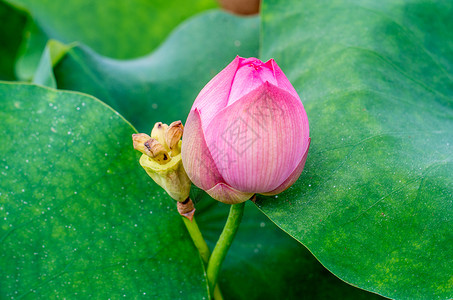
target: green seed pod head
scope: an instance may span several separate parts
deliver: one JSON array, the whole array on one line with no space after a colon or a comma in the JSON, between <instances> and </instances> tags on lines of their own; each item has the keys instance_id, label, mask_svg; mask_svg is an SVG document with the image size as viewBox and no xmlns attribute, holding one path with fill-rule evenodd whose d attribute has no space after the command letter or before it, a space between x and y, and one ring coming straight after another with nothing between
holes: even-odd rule
<instances>
[{"instance_id":1,"label":"green seed pod head","mask_svg":"<svg viewBox=\"0 0 453 300\"><path fill-rule=\"evenodd\" d=\"M156 123L150 136L142 133L136 134L132 136L135 149L143 153L140 159L140 164L151 178L159 185L174 199L181 202L185 201L189 196L191 182L184 169L181 158L181 138L183 131L183 126L181 121L176 121L169 125L169 126L160 122Z\"/></svg>"}]
</instances>

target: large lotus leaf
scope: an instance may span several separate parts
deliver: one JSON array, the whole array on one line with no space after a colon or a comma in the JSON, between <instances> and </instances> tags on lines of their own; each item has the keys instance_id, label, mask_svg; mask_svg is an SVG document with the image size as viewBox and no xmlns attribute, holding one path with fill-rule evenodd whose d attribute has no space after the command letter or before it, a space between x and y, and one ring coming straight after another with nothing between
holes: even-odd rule
<instances>
[{"instance_id":1,"label":"large lotus leaf","mask_svg":"<svg viewBox=\"0 0 453 300\"><path fill-rule=\"evenodd\" d=\"M188 2L183 0L166 1L162 0L157 1L141 0L117 1L68 0L64 1L38 0L6 0L9 2L28 11L38 25L48 37L66 43L77 41L85 44L104 55L117 58L128 58L141 56L146 54L157 47L172 30L185 19L201 11L218 6L214 0L196 0Z\"/></svg>"},{"instance_id":2,"label":"large lotus leaf","mask_svg":"<svg viewBox=\"0 0 453 300\"><path fill-rule=\"evenodd\" d=\"M238 55L247 56L257 56L259 41L259 21L257 17L242 18L218 11L212 11L192 18L176 29L159 49L144 58L129 60L116 60L104 57L85 47L76 47L69 51L54 70L58 88L81 91L95 96L112 106L142 131L149 131L155 121L171 122L180 119L184 121L197 94L208 81Z\"/></svg>"},{"instance_id":3,"label":"large lotus leaf","mask_svg":"<svg viewBox=\"0 0 453 300\"><path fill-rule=\"evenodd\" d=\"M257 209L252 203L248 200L239 230L223 265L219 276L220 286L225 299L300 299L302 294L304 299L383 299L377 295L355 288L340 280L324 268L305 247L282 231ZM209 246L213 247L225 223L227 214L230 206L214 200L205 193L194 187L191 196L196 202L196 215L197 221Z\"/></svg>"},{"instance_id":4,"label":"large lotus leaf","mask_svg":"<svg viewBox=\"0 0 453 300\"><path fill-rule=\"evenodd\" d=\"M78 93L58 91L31 85L1 83L0 88L0 152L3 156L0 160L0 298L51 299L115 299L119 298L200 299L207 296L207 286L201 260L176 210L174 201L153 183L138 164L139 154L131 147L131 134L136 131L117 113L95 98Z\"/></svg>"},{"instance_id":5,"label":"large lotus leaf","mask_svg":"<svg viewBox=\"0 0 453 300\"><path fill-rule=\"evenodd\" d=\"M312 142L304 173L295 185L277 198L259 197L258 206L280 227L302 243L331 271L344 280L362 288L390 297L402 299L445 299L453 297L453 230L453 148L453 3L449 1L287 1L270 0L263 3L263 39L262 58L274 57L288 76L301 96L309 117Z\"/></svg>"},{"instance_id":6,"label":"large lotus leaf","mask_svg":"<svg viewBox=\"0 0 453 300\"><path fill-rule=\"evenodd\" d=\"M0 31L0 80L15 80L14 68L14 64L19 48L23 31L25 26L26 18L25 14L0 1L0 18L1 22Z\"/></svg>"}]
</instances>

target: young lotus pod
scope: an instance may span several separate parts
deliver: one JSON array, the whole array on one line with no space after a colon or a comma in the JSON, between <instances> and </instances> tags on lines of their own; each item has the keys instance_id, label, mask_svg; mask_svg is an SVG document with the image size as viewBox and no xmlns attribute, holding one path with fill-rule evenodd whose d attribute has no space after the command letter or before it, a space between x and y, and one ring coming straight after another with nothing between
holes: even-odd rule
<instances>
[{"instance_id":1,"label":"young lotus pod","mask_svg":"<svg viewBox=\"0 0 453 300\"><path fill-rule=\"evenodd\" d=\"M308 119L300 98L289 81L273 59L264 63L258 59L237 57L206 85L196 98L186 122L182 145L182 158L186 172L193 183L207 192L210 196L219 201L231 204L243 202L256 193L268 195L274 195L283 191L293 184L300 175L304 167L310 143Z\"/></svg>"},{"instance_id":2,"label":"young lotus pod","mask_svg":"<svg viewBox=\"0 0 453 300\"><path fill-rule=\"evenodd\" d=\"M181 121L175 121L169 125L159 122L155 124L150 136L146 134L142 133L132 135L134 148L144 154L140 157L140 163L150 177L159 185L174 199L180 202L184 202L189 196L191 182L184 169L181 158L181 138L183 131L183 126Z\"/></svg>"}]
</instances>

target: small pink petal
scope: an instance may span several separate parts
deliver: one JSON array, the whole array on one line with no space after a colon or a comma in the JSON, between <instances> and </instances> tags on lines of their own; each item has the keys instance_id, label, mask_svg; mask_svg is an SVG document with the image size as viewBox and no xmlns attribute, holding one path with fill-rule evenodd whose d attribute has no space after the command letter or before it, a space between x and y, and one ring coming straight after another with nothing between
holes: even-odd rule
<instances>
[{"instance_id":1,"label":"small pink petal","mask_svg":"<svg viewBox=\"0 0 453 300\"><path fill-rule=\"evenodd\" d=\"M309 137L308 120L300 99L274 85L266 82L250 93L218 113L215 120L215 126L208 126L205 132L206 143L211 152L218 170L227 184L236 189L248 193L262 193L274 190L282 184L291 174L300 162L305 152Z\"/></svg>"},{"instance_id":2,"label":"small pink petal","mask_svg":"<svg viewBox=\"0 0 453 300\"><path fill-rule=\"evenodd\" d=\"M211 197L217 200L227 204L235 204L240 203L246 201L252 197L254 193L247 193L241 192L223 183L219 183L212 188L206 191Z\"/></svg>"},{"instance_id":3,"label":"small pink petal","mask_svg":"<svg viewBox=\"0 0 453 300\"><path fill-rule=\"evenodd\" d=\"M300 176L304 168L307 157L311 139L309 138L307 147L305 153L300 162L293 172L291 174L280 186L273 190L265 193L261 193L264 195L275 195L281 193L295 183Z\"/></svg>"},{"instance_id":4,"label":"small pink petal","mask_svg":"<svg viewBox=\"0 0 453 300\"><path fill-rule=\"evenodd\" d=\"M233 83L231 87L231 91L228 102L228 106L232 104L241 98L245 95L249 93L263 84L267 81L277 86L277 81L274 76L274 72L271 66L266 65L258 59L254 58L249 58L241 60L238 67Z\"/></svg>"},{"instance_id":5,"label":"small pink petal","mask_svg":"<svg viewBox=\"0 0 453 300\"><path fill-rule=\"evenodd\" d=\"M274 60L275 59L270 59L266 64L270 63L271 64L274 71L274 75L276 79L277 83L276 85L282 89L284 89L295 97L299 99L301 99L300 98L293 86L290 82L286 76Z\"/></svg>"},{"instance_id":6,"label":"small pink petal","mask_svg":"<svg viewBox=\"0 0 453 300\"><path fill-rule=\"evenodd\" d=\"M189 113L189 115L185 125L182 141L182 147L181 152L183 165L186 172L191 181L197 186L204 190L210 189L217 184L224 181L217 168L213 160L210 152L206 145L202 129L202 125L198 108Z\"/></svg>"},{"instance_id":7,"label":"small pink petal","mask_svg":"<svg viewBox=\"0 0 453 300\"><path fill-rule=\"evenodd\" d=\"M235 77L236 71L241 59L238 55L233 61L205 85L195 100L191 110L198 109L201 117L203 129L207 127L218 111L219 111L228 105L228 99L233 81Z\"/></svg>"}]
</instances>

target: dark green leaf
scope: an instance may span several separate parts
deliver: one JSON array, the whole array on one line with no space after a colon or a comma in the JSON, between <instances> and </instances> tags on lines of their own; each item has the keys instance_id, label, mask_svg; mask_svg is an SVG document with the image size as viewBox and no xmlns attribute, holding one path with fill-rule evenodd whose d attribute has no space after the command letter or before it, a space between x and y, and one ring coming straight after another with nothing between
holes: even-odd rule
<instances>
[{"instance_id":1,"label":"dark green leaf","mask_svg":"<svg viewBox=\"0 0 453 300\"><path fill-rule=\"evenodd\" d=\"M14 65L19 48L26 21L26 17L25 14L13 8L1 1L0 2L0 18L1 22L0 31L0 80L15 80Z\"/></svg>"},{"instance_id":2,"label":"dark green leaf","mask_svg":"<svg viewBox=\"0 0 453 300\"><path fill-rule=\"evenodd\" d=\"M295 1L287 2L272 0L263 3L263 58L274 57L293 83L301 96L309 117L312 141L305 171L296 185L276 198L260 197L258 205L277 225L308 247L327 268L344 280L365 289L390 297L402 299L447 299L453 296L452 266L453 262L453 206L453 158L453 3L449 1L319 1Z\"/></svg>"},{"instance_id":3,"label":"dark green leaf","mask_svg":"<svg viewBox=\"0 0 453 300\"><path fill-rule=\"evenodd\" d=\"M140 130L148 132L156 121L171 122L178 119L185 120L192 104L196 96L205 84L237 55L248 56L258 56L259 22L258 17L250 18L241 18L222 12L214 11L192 18L175 30L160 48L148 56L140 59L123 61L110 59L99 55L84 47L77 47L71 50L55 69L55 76L59 88L81 91L95 96L107 103L117 110L129 120Z\"/></svg>"},{"instance_id":4,"label":"dark green leaf","mask_svg":"<svg viewBox=\"0 0 453 300\"><path fill-rule=\"evenodd\" d=\"M202 263L175 208L175 202L153 183L138 163L139 154L131 147L131 134L136 132L121 116L96 99L79 93L57 91L32 85L14 84L0 84L0 152L3 156L0 160L0 297L7 299L25 297L33 299L65 298L69 299L148 298L173 299L201 299L208 296Z\"/></svg>"}]
</instances>

